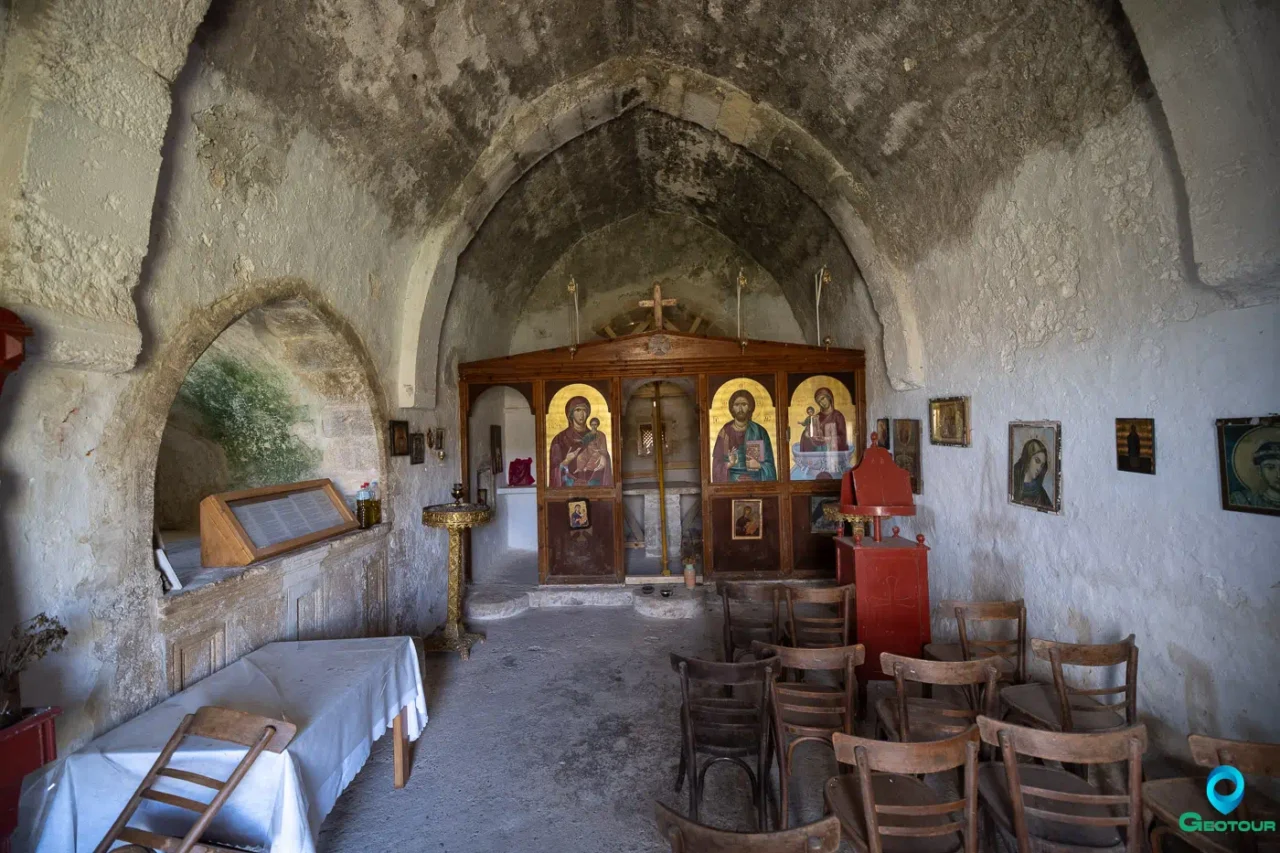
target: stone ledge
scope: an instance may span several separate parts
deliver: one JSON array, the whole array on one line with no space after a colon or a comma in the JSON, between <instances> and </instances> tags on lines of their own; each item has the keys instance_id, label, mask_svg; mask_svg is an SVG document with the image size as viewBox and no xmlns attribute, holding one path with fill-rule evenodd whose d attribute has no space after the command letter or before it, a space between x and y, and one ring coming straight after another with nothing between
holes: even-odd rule
<instances>
[{"instance_id":1,"label":"stone ledge","mask_svg":"<svg viewBox=\"0 0 1280 853\"><path fill-rule=\"evenodd\" d=\"M391 527L390 523L382 523L371 528L354 530L284 554L243 567L212 568L203 570L201 579L178 590L172 590L161 596L160 609L162 618L166 618L190 607L198 607L231 591L231 586L238 587L277 583L284 576L294 571L319 564L332 553L349 553L362 545L380 543L388 537Z\"/></svg>"}]
</instances>

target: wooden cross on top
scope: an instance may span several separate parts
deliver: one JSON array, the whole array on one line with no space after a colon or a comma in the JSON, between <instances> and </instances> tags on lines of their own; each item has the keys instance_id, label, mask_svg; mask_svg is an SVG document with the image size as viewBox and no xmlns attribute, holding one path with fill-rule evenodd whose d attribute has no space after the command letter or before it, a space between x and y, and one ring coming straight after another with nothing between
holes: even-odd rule
<instances>
[{"instance_id":1,"label":"wooden cross on top","mask_svg":"<svg viewBox=\"0 0 1280 853\"><path fill-rule=\"evenodd\" d=\"M673 298L663 299L661 292L661 287L659 283L655 282L653 286L653 295L652 299L644 299L639 302L640 307L652 307L654 312L654 323L655 329L659 331L663 329L663 321L662 306L676 306L677 300Z\"/></svg>"}]
</instances>

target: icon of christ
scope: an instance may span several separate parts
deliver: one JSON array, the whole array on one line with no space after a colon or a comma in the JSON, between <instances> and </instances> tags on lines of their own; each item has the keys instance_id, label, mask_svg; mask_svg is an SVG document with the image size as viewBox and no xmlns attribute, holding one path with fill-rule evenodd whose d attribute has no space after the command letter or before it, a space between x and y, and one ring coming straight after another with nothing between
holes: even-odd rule
<instances>
[{"instance_id":1,"label":"icon of christ","mask_svg":"<svg viewBox=\"0 0 1280 853\"><path fill-rule=\"evenodd\" d=\"M777 477L771 441L763 426L751 419L757 405L754 397L748 390L740 389L731 395L728 408L733 419L720 429L712 451L712 482L775 481Z\"/></svg>"}]
</instances>

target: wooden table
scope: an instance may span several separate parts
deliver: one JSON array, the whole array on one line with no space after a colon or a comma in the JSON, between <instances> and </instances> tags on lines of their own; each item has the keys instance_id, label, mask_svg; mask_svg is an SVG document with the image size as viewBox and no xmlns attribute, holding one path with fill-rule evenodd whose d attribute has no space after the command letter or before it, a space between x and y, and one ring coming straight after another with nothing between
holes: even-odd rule
<instances>
[{"instance_id":1,"label":"wooden table","mask_svg":"<svg viewBox=\"0 0 1280 853\"><path fill-rule=\"evenodd\" d=\"M390 729L394 738L394 785L401 788L407 779L407 740L419 737L427 718L417 651L409 637L274 643L264 646L31 776L24 784L15 849L45 852L93 851L186 713L209 704L294 722L299 731L284 753L263 752L210 826L208 838L234 846L269 846L278 851L313 853L320 826L341 793L367 759L373 741ZM208 748L182 748L171 766L225 780L245 750L211 741ZM147 801L130 826L179 837L191 823L192 815Z\"/></svg>"}]
</instances>

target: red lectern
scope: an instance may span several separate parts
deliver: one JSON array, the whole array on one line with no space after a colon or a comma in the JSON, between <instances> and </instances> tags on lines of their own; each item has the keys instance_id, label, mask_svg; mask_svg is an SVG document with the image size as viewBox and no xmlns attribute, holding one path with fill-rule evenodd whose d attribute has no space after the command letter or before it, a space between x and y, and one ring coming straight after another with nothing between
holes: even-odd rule
<instances>
[{"instance_id":1,"label":"red lectern","mask_svg":"<svg viewBox=\"0 0 1280 853\"><path fill-rule=\"evenodd\" d=\"M891 537L882 539L881 526L883 518L915 515L909 472L895 465L888 450L878 446L874 434L859 466L843 476L840 513L870 517L874 531L870 540L857 533L852 537L841 536L836 539L838 583L855 583L857 640L866 650L865 664L857 669L859 682L887 677L880 668L880 653L887 652L921 658L923 646L931 641L927 551L922 533L914 541L899 537L899 527L893 527Z\"/></svg>"}]
</instances>

